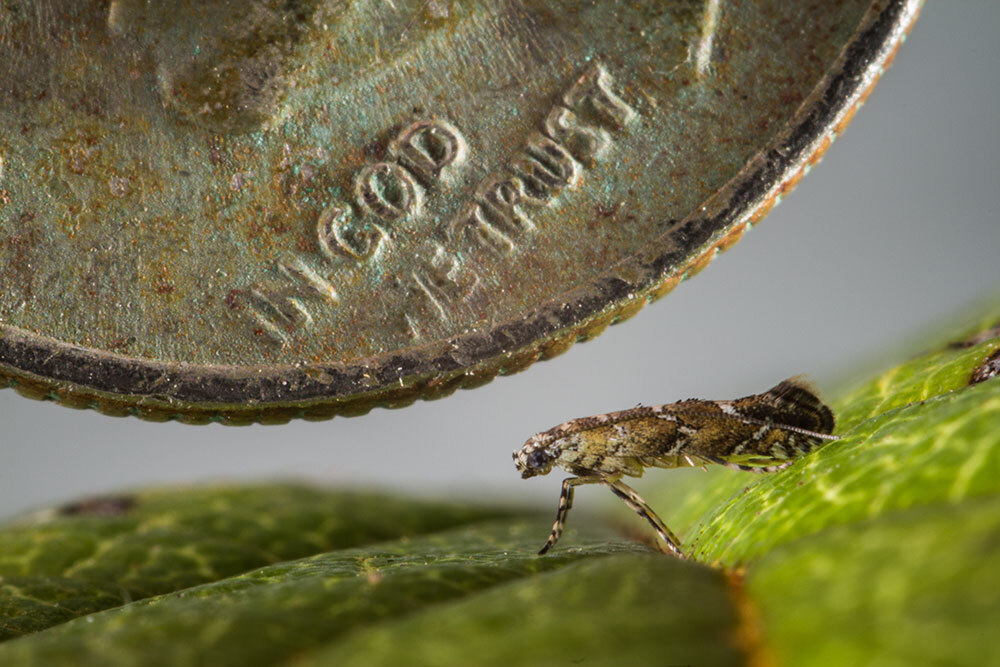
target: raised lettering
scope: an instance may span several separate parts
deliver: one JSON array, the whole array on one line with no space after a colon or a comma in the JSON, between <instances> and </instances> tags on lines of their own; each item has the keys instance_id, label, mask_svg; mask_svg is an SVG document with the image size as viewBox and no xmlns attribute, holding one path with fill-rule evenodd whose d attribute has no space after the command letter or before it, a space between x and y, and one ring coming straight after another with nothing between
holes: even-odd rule
<instances>
[{"instance_id":1,"label":"raised lettering","mask_svg":"<svg viewBox=\"0 0 1000 667\"><path fill-rule=\"evenodd\" d=\"M251 302L247 304L249 315L260 328L261 332L273 342L279 344L290 344L293 339L292 333L295 329L312 327L313 317L301 299L300 291L295 288L289 287L278 290L270 290L262 288L253 288L249 291Z\"/></svg>"},{"instance_id":2,"label":"raised lettering","mask_svg":"<svg viewBox=\"0 0 1000 667\"><path fill-rule=\"evenodd\" d=\"M486 219L481 205L477 203L470 203L465 206L462 211L449 225L446 232L449 239L460 243L463 238L468 240L472 246L503 256L511 254L516 248L516 244L509 235Z\"/></svg>"},{"instance_id":3,"label":"raised lettering","mask_svg":"<svg viewBox=\"0 0 1000 667\"><path fill-rule=\"evenodd\" d=\"M380 162L364 167L358 174L355 184L355 192L356 200L360 208L388 222L398 221L416 213L420 210L423 200L423 189L416 181L411 173L397 163Z\"/></svg>"},{"instance_id":4,"label":"raised lettering","mask_svg":"<svg viewBox=\"0 0 1000 667\"><path fill-rule=\"evenodd\" d=\"M506 261L528 244L538 226L536 219L548 219L538 211L584 180L584 170L593 166L612 146L612 136L638 115L613 89L613 80L601 64L594 64L574 82L523 145L501 169L479 182L473 195L443 229L408 229L406 247L418 243L401 267L379 270L382 288L404 290L404 307L396 311L414 337L439 332L459 311L480 310L479 300L489 299L476 268L479 254L489 254ZM292 344L297 329L313 326L313 309L338 303L337 291L323 272L331 260L342 257L364 263L391 247L393 235L402 231L401 222L421 214L429 190L447 185L461 186L457 171L469 161L469 145L457 128L445 120L434 118L410 123L388 145L386 160L363 167L354 177L353 194L357 207L344 203L328 206L317 219L317 240L326 262L317 268L297 257L278 263L276 273L283 278L279 284L254 285L245 290L232 290L230 294L242 294L247 313L256 324L255 332L283 344ZM409 232L425 232L431 246ZM226 299L231 309L240 306L235 297ZM435 189L435 198L446 194Z\"/></svg>"},{"instance_id":5,"label":"raised lettering","mask_svg":"<svg viewBox=\"0 0 1000 667\"><path fill-rule=\"evenodd\" d=\"M477 273L438 243L434 243L434 256L420 264L409 275L408 302L404 310L405 318L413 335L418 338L422 333L418 323L427 313L442 322L447 322L456 303L466 300L480 284L480 278Z\"/></svg>"},{"instance_id":6,"label":"raised lettering","mask_svg":"<svg viewBox=\"0 0 1000 667\"><path fill-rule=\"evenodd\" d=\"M586 107L592 109L603 122L616 128L623 127L636 116L636 112L623 100L611 90L612 79L602 65L595 63L584 73L564 96L564 104L572 110L581 111Z\"/></svg>"},{"instance_id":7,"label":"raised lettering","mask_svg":"<svg viewBox=\"0 0 1000 667\"><path fill-rule=\"evenodd\" d=\"M297 256L291 256L276 264L277 273L285 280L280 283L253 286L248 291L247 313L263 334L273 342L279 344L288 344L292 342L295 330L313 327L314 319L307 303L319 299L328 302L337 303L339 299L336 289L329 281Z\"/></svg>"},{"instance_id":8,"label":"raised lettering","mask_svg":"<svg viewBox=\"0 0 1000 667\"><path fill-rule=\"evenodd\" d=\"M334 258L337 253L362 262L373 256L388 239L388 234L382 227L374 223L355 220L349 207L330 206L322 212L317 223L317 231L320 248L327 257Z\"/></svg>"},{"instance_id":9,"label":"raised lettering","mask_svg":"<svg viewBox=\"0 0 1000 667\"><path fill-rule=\"evenodd\" d=\"M608 131L602 128L583 125L577 116L570 110L560 106L556 106L550 111L543 124L544 132L553 140L566 147L575 158L590 165L594 162L607 150L611 143L611 137Z\"/></svg>"},{"instance_id":10,"label":"raised lettering","mask_svg":"<svg viewBox=\"0 0 1000 667\"><path fill-rule=\"evenodd\" d=\"M298 257L292 256L286 260L278 263L277 268L280 273L293 282L312 290L321 297L335 303L339 300L336 290L331 283Z\"/></svg>"},{"instance_id":11,"label":"raised lettering","mask_svg":"<svg viewBox=\"0 0 1000 667\"><path fill-rule=\"evenodd\" d=\"M389 152L428 184L438 180L449 181L455 168L465 162L467 154L467 144L457 128L442 119L434 119L414 123L404 130L390 145Z\"/></svg>"},{"instance_id":12,"label":"raised lettering","mask_svg":"<svg viewBox=\"0 0 1000 667\"><path fill-rule=\"evenodd\" d=\"M563 146L540 134L536 133L530 137L524 154L511 164L511 171L523 181L527 198L535 203L543 204L554 198L563 187L575 185L580 181L579 164Z\"/></svg>"},{"instance_id":13,"label":"raised lettering","mask_svg":"<svg viewBox=\"0 0 1000 667\"><path fill-rule=\"evenodd\" d=\"M477 192L477 198L482 205L482 215L486 220L509 236L515 237L535 229L534 223L523 211L522 205L530 202L523 181L515 176L504 178L494 178L481 185Z\"/></svg>"}]
</instances>

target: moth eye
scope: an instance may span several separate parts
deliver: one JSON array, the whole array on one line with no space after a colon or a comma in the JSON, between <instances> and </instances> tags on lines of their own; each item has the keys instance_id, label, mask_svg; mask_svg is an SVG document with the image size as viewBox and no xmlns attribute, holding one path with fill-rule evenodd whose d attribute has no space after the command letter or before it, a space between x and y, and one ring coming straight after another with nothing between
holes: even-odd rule
<instances>
[{"instance_id":1,"label":"moth eye","mask_svg":"<svg viewBox=\"0 0 1000 667\"><path fill-rule=\"evenodd\" d=\"M532 468L540 468L545 466L548 462L549 458L544 450L537 450L528 455L527 462L528 466Z\"/></svg>"}]
</instances>

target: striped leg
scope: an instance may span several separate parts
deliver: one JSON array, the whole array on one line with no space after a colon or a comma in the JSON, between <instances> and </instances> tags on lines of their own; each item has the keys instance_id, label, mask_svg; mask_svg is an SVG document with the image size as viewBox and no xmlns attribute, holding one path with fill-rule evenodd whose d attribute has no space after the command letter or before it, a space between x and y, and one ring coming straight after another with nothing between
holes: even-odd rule
<instances>
[{"instance_id":1,"label":"striped leg","mask_svg":"<svg viewBox=\"0 0 1000 667\"><path fill-rule=\"evenodd\" d=\"M639 495L636 491L620 480L613 481L601 480L601 483L608 487L632 509L651 524L669 551L679 558L685 557L680 547L680 541Z\"/></svg>"},{"instance_id":2,"label":"striped leg","mask_svg":"<svg viewBox=\"0 0 1000 667\"><path fill-rule=\"evenodd\" d=\"M789 459L779 464L766 466L755 466L733 463L720 458L705 455L701 455L702 458L716 464L732 469L756 473L760 474L778 472L790 467L797 459Z\"/></svg>"},{"instance_id":3,"label":"striped leg","mask_svg":"<svg viewBox=\"0 0 1000 667\"><path fill-rule=\"evenodd\" d=\"M543 555L557 542L563 531L568 513L572 506L574 491L574 487L580 485L601 482L602 480L598 477L570 477L563 481L557 509L557 515L550 534L545 544L537 555Z\"/></svg>"}]
</instances>

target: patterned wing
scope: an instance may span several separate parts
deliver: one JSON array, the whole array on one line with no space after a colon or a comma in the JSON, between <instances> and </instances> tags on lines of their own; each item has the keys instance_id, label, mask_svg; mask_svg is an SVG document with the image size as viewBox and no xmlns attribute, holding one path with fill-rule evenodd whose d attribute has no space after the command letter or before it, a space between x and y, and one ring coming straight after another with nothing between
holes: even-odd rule
<instances>
[{"instance_id":1,"label":"patterned wing","mask_svg":"<svg viewBox=\"0 0 1000 667\"><path fill-rule=\"evenodd\" d=\"M809 452L833 430L834 415L802 380L789 379L765 392L731 401L709 401L692 399L662 406L644 407L574 420L543 434L558 452L555 464L579 476L598 475L609 478L642 475L644 467L674 468L712 463L732 464L737 467L768 467L777 462L790 461Z\"/></svg>"},{"instance_id":2,"label":"patterned wing","mask_svg":"<svg viewBox=\"0 0 1000 667\"><path fill-rule=\"evenodd\" d=\"M832 412L802 379L793 378L780 383L766 392L726 402L719 402L719 408L726 416L728 425L719 429L727 431L727 444L706 448L710 460L735 464L739 467L769 466L776 463L789 462L810 452L822 441L835 438L829 435L834 427L834 417Z\"/></svg>"},{"instance_id":3,"label":"patterned wing","mask_svg":"<svg viewBox=\"0 0 1000 667\"><path fill-rule=\"evenodd\" d=\"M676 467L680 465L698 465L702 462L729 463L741 468L763 466L792 460L808 453L822 440L829 439L834 426L834 415L806 383L794 378L782 382L765 392L730 401L707 401L692 399L663 407L663 412L676 418L677 436L660 453L655 465L662 467Z\"/></svg>"}]
</instances>

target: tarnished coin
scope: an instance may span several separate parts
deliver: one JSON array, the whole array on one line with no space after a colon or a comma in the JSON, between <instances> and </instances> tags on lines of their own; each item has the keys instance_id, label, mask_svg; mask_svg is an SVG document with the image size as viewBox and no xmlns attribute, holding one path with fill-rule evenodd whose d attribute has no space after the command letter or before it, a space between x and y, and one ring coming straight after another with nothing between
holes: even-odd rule
<instances>
[{"instance_id":1,"label":"tarnished coin","mask_svg":"<svg viewBox=\"0 0 1000 667\"><path fill-rule=\"evenodd\" d=\"M916 14L918 0L554 2L535 0L344 2L329 0L83 0L72 2L3 1L0 22L0 380L30 395L119 414L190 421L276 421L356 413L446 394L525 367L637 311L734 242L818 159L880 75Z\"/></svg>"}]
</instances>

